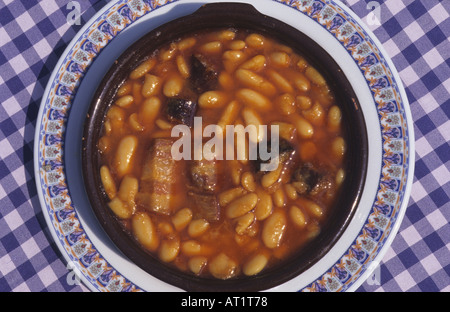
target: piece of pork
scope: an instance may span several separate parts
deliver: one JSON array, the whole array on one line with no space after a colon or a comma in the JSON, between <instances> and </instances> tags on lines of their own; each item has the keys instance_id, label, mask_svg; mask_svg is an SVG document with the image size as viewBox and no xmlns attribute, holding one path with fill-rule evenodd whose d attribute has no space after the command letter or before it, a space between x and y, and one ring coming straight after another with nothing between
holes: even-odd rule
<instances>
[{"instance_id":1,"label":"piece of pork","mask_svg":"<svg viewBox=\"0 0 450 312\"><path fill-rule=\"evenodd\" d=\"M216 67L208 58L201 54L195 54L191 57L190 74L189 81L190 87L196 94L201 94L207 91L216 89L218 85L218 71Z\"/></svg>"},{"instance_id":2,"label":"piece of pork","mask_svg":"<svg viewBox=\"0 0 450 312\"><path fill-rule=\"evenodd\" d=\"M174 194L175 186L178 180L179 172L178 162L173 159L171 153L171 148L174 141L168 138L158 138L153 140L144 164L143 170L140 181L140 186L139 191L136 196L136 204L150 211L166 215L170 215L173 211L176 194Z\"/></svg>"},{"instance_id":3,"label":"piece of pork","mask_svg":"<svg viewBox=\"0 0 450 312\"><path fill-rule=\"evenodd\" d=\"M194 118L196 114L198 105L196 100L191 99L179 98L169 98L167 102L167 116L170 121L180 123L186 125L191 128L194 122Z\"/></svg>"},{"instance_id":4,"label":"piece of pork","mask_svg":"<svg viewBox=\"0 0 450 312\"><path fill-rule=\"evenodd\" d=\"M220 207L216 196L216 192L218 189L219 170L217 161L213 160L194 160L190 162L189 172L191 184L189 186L190 190L188 194L194 203L194 217L203 218L210 222L219 220L220 216Z\"/></svg>"},{"instance_id":5,"label":"piece of pork","mask_svg":"<svg viewBox=\"0 0 450 312\"><path fill-rule=\"evenodd\" d=\"M292 177L292 183L297 190L301 194L307 194L313 196L331 189L333 185L331 177L326 173L321 172L319 169L315 168L313 164L308 162L302 164L294 170Z\"/></svg>"}]
</instances>

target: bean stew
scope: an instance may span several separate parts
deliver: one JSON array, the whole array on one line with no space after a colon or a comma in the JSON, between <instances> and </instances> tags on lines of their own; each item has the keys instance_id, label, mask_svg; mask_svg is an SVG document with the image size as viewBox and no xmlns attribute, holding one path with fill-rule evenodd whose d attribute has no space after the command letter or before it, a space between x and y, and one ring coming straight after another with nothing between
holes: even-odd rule
<instances>
[{"instance_id":1,"label":"bean stew","mask_svg":"<svg viewBox=\"0 0 450 312\"><path fill-rule=\"evenodd\" d=\"M318 235L331 210L339 189L346 176L343 164L346 154L346 142L343 135L341 109L323 76L298 52L266 35L242 29L225 28L201 31L180 38L157 50L130 72L127 80L117 88L114 104L110 106L105 116L101 136L97 145L101 161L100 174L103 189L109 199L109 207L123 227L142 247L161 261L184 272L207 278L226 279L255 275L282 262ZM278 165L272 170L263 170L261 165L267 164L267 159L250 157L251 143L258 147L265 141L271 150L271 129L278 129ZM212 136L205 135L208 125L215 125L215 134L222 133L222 151L215 146L213 159L195 158L195 149L185 150L190 142L199 141L203 152ZM173 152L183 135L189 137L177 152L192 156L188 159L176 159ZM253 136L244 130L250 125L257 129ZM183 125L187 132L173 132L178 125ZM224 139L232 128L233 143ZM261 131L259 126L267 126L268 132ZM233 159L227 158L229 149Z\"/></svg>"}]
</instances>

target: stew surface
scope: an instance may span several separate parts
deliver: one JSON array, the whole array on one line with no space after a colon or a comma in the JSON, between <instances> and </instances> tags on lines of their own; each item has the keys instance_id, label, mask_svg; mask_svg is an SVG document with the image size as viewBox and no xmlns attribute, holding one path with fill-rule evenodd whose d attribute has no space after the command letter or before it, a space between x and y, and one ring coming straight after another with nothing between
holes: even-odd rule
<instances>
[{"instance_id":1,"label":"stew surface","mask_svg":"<svg viewBox=\"0 0 450 312\"><path fill-rule=\"evenodd\" d=\"M156 51L131 72L128 78L117 90L115 102L108 110L98 145L101 161L100 175L110 208L124 227L143 247L160 260L192 274L221 279L255 275L287 258L320 233L321 227L329 213L345 174L342 168L346 145L341 129L341 110L322 75L300 55L287 46L260 34L234 29L221 29L201 32L179 39ZM260 151L266 146L269 152L278 149L278 165L270 170L261 169L270 161L257 153L252 157L255 147ZM209 150L216 158L198 157L200 151L204 157ZM211 148L212 138L221 143ZM278 133L278 140L273 140L273 134ZM253 126L256 132L248 131Z\"/></svg>"}]
</instances>

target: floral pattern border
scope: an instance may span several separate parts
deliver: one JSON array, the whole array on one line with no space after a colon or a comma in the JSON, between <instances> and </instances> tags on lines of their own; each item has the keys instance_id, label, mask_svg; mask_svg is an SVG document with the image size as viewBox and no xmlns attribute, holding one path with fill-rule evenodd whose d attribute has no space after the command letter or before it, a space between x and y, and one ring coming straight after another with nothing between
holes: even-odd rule
<instances>
[{"instance_id":1,"label":"floral pattern border","mask_svg":"<svg viewBox=\"0 0 450 312\"><path fill-rule=\"evenodd\" d=\"M376 197L367 220L348 251L329 269L321 277L299 291L345 291L361 276L386 242L397 219L404 197L408 173L409 157L409 139L407 121L400 92L390 69L374 42L358 23L335 2L328 0L272 0L293 8L306 15L321 25L339 41L352 57L366 79L375 101L379 119L382 138L382 171ZM65 129L72 101L81 80L100 51L116 36L135 21L156 9L177 0L119 0L91 23L69 52L58 70L45 103L39 130L38 150L39 178L47 213L58 238L70 259L93 286L99 291L144 291L122 275L107 262L90 241L78 217L76 209L72 203L65 178L63 158Z\"/></svg>"}]
</instances>

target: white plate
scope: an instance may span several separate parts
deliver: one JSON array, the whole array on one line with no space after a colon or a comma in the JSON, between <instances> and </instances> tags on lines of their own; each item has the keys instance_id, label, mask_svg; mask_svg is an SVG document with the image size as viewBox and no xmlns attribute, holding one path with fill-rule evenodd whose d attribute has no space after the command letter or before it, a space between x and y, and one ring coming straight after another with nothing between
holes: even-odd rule
<instances>
[{"instance_id":1,"label":"white plate","mask_svg":"<svg viewBox=\"0 0 450 312\"><path fill-rule=\"evenodd\" d=\"M37 121L34 154L36 182L40 201L48 226L63 256L91 290L106 291L178 291L181 290L154 278L127 259L115 246L101 228L92 211L83 186L81 163L81 141L83 124L90 101L99 82L117 57L131 44L150 30L173 19L193 12L204 3L224 1L186 0L173 1L153 0L114 0L109 3L82 28L65 50L53 72L43 97ZM394 238L406 209L412 183L414 159L414 142L412 120L406 95L397 72L378 41L356 15L338 1L322 0L275 1L269 0L249 1L234 0L251 4L262 13L284 21L312 38L333 56L350 81L361 105L369 132L369 162L366 183L356 214L338 242L320 261L296 278L269 291L351 291L360 286L376 267Z\"/></svg>"}]
</instances>

